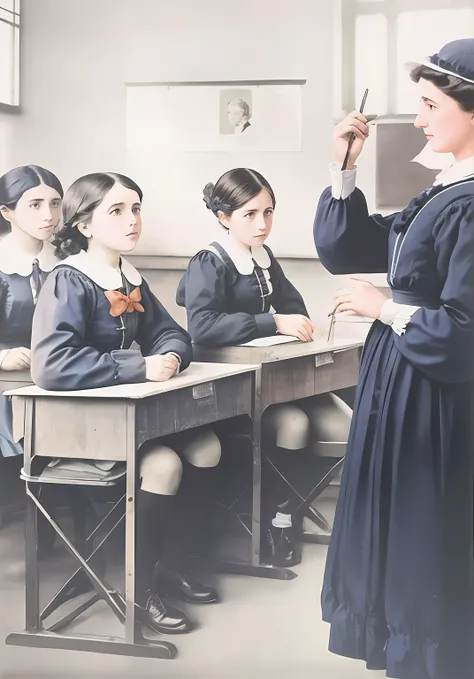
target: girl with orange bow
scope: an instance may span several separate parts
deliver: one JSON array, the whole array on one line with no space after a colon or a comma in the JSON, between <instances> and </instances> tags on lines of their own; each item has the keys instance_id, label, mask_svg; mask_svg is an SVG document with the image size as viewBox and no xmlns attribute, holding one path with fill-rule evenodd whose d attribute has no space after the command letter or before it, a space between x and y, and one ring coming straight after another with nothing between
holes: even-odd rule
<instances>
[{"instance_id":1,"label":"girl with orange bow","mask_svg":"<svg viewBox=\"0 0 474 679\"><path fill-rule=\"evenodd\" d=\"M37 385L50 390L75 390L146 381L165 381L187 368L192 358L191 338L172 318L156 298L137 270L121 254L134 250L141 233L141 215L142 191L131 179L115 173L93 173L80 178L67 190L63 205L63 222L53 242L60 262L46 281L39 299L33 325L32 348L32 376ZM190 518L182 502L176 503L183 473L183 458L187 463L184 476L195 488L204 480L199 475L218 464L220 457L220 443L212 431L204 429L189 433L185 438L171 437L169 441L155 440L141 446L139 467L140 485L137 495L137 599L139 619L157 632L173 634L189 632L193 623L180 611L166 606L158 594L166 592L192 603L211 603L217 601L217 593L178 570L179 546L184 543L183 534ZM192 527L195 535L205 524L196 506L192 513L199 516L199 525ZM134 341L140 348L131 348Z\"/></svg>"}]
</instances>

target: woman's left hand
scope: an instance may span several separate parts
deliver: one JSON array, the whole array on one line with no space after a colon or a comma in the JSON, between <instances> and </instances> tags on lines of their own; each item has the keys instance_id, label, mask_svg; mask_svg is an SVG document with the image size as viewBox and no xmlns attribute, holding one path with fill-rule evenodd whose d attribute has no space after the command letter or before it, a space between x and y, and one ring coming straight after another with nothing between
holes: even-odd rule
<instances>
[{"instance_id":1,"label":"woman's left hand","mask_svg":"<svg viewBox=\"0 0 474 679\"><path fill-rule=\"evenodd\" d=\"M388 296L386 296L370 283L356 278L350 278L350 286L337 291L335 298L336 313L351 311L363 316L375 319L379 318L383 304L387 300Z\"/></svg>"}]
</instances>

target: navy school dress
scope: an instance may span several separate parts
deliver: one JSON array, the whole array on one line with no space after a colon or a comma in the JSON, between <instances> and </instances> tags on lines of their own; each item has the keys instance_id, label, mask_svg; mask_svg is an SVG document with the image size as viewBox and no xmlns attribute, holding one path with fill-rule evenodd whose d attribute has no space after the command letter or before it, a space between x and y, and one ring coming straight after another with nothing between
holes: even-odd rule
<instances>
[{"instance_id":1,"label":"navy school dress","mask_svg":"<svg viewBox=\"0 0 474 679\"><path fill-rule=\"evenodd\" d=\"M48 242L44 243L41 251L35 258L29 253L19 249L12 240L11 236L7 235L0 242L0 351L20 347L30 348L32 322L37 296L48 272L52 270L56 262L52 245ZM22 446L13 440L11 402L9 397L0 394L0 456L7 457L23 454Z\"/></svg>"},{"instance_id":2,"label":"navy school dress","mask_svg":"<svg viewBox=\"0 0 474 679\"><path fill-rule=\"evenodd\" d=\"M173 319L152 293L148 285L135 268L125 259L121 259L121 270L98 263L84 251L63 260L49 276L43 287L37 306L32 330L32 377L38 385L49 390L74 390L110 386L123 383L146 382L146 369L144 357L169 353L179 356L181 371L187 368L192 358L191 338ZM139 348L131 348L135 341Z\"/></svg>"},{"instance_id":3,"label":"navy school dress","mask_svg":"<svg viewBox=\"0 0 474 679\"><path fill-rule=\"evenodd\" d=\"M177 304L187 309L189 331L196 344L211 346L227 346L245 343L257 338L277 335L277 330L272 309L277 313L308 315L302 296L287 278L270 249L264 245L246 252L233 242L229 235L220 243L215 241L208 248L197 253L189 264L186 272L179 284L176 297Z\"/></svg>"},{"instance_id":4,"label":"navy school dress","mask_svg":"<svg viewBox=\"0 0 474 679\"><path fill-rule=\"evenodd\" d=\"M364 196L358 188L345 200L334 199L329 188L321 196L314 224L315 243L323 265L334 274L387 272L394 302L419 308L400 332L375 320L364 348L353 417L332 540L329 547L322 596L323 619L331 624L329 650L341 655L365 660L369 669L387 669L387 676L402 679L472 679L474 673L473 451L474 323L474 180L465 180L448 186L435 187L412 201L406 210L388 217L369 216Z\"/></svg>"}]
</instances>

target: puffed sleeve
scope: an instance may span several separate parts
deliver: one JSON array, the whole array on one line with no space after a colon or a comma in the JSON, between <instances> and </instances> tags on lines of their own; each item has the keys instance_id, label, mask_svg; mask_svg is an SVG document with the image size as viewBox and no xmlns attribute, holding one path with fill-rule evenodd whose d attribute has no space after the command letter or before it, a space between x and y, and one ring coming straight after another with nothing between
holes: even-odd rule
<instances>
[{"instance_id":1,"label":"puffed sleeve","mask_svg":"<svg viewBox=\"0 0 474 679\"><path fill-rule=\"evenodd\" d=\"M438 275L442 282L442 290L440 296L440 307L436 309L420 308L411 316L404 333L395 335L395 342L401 353L415 366L440 382L457 383L474 380L474 201L471 199L457 202L445 209L434 225L433 234Z\"/></svg>"},{"instance_id":2,"label":"puffed sleeve","mask_svg":"<svg viewBox=\"0 0 474 679\"><path fill-rule=\"evenodd\" d=\"M142 302L145 312L140 317L137 340L144 356L158 355L173 353L180 357L180 372L188 367L192 359L192 344L191 339L187 332L177 324L151 291L147 283L143 280L141 286Z\"/></svg>"},{"instance_id":3,"label":"puffed sleeve","mask_svg":"<svg viewBox=\"0 0 474 679\"><path fill-rule=\"evenodd\" d=\"M328 271L335 274L370 273L385 273L388 269L388 239L391 226L398 213L385 217L378 215L369 215L365 195L357 188L344 200L333 197L331 188L327 188L320 198L314 222L313 232L315 245L321 262Z\"/></svg>"},{"instance_id":4,"label":"puffed sleeve","mask_svg":"<svg viewBox=\"0 0 474 679\"><path fill-rule=\"evenodd\" d=\"M272 261L270 274L272 283L274 289L273 302L273 306L277 314L297 314L309 316L303 299L299 292L286 276L281 266L270 250L271 261Z\"/></svg>"},{"instance_id":5,"label":"puffed sleeve","mask_svg":"<svg viewBox=\"0 0 474 679\"><path fill-rule=\"evenodd\" d=\"M234 313L226 313L226 267L219 257L208 251L202 251L192 259L178 289L177 298L177 303L186 307L188 320L188 329L193 341L197 344L212 346L223 346L244 343L259 337L270 336L276 334L276 325L272 313L262 313L254 315L242 312Z\"/></svg>"},{"instance_id":6,"label":"puffed sleeve","mask_svg":"<svg viewBox=\"0 0 474 679\"><path fill-rule=\"evenodd\" d=\"M114 350L109 353L103 353L87 343L87 323L95 304L96 289L87 278L75 270L61 266L49 275L39 295L33 321L31 352L31 371L34 382L39 386L48 390L76 390L109 386L122 383L146 382L145 362L140 350Z\"/></svg>"}]
</instances>

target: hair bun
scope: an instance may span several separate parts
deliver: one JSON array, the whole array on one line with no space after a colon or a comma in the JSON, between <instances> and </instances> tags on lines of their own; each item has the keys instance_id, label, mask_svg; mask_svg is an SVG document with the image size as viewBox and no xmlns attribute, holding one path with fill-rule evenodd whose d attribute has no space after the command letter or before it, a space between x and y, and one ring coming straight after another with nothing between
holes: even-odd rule
<instances>
[{"instance_id":1,"label":"hair bun","mask_svg":"<svg viewBox=\"0 0 474 679\"><path fill-rule=\"evenodd\" d=\"M203 200L207 208L212 211L214 211L212 198L214 190L214 185L213 183L209 183L204 187L203 192Z\"/></svg>"}]
</instances>

